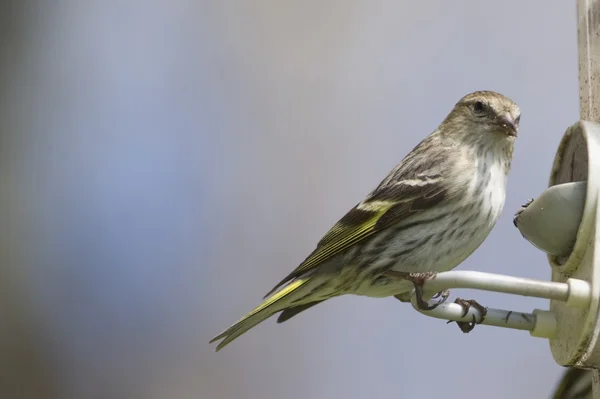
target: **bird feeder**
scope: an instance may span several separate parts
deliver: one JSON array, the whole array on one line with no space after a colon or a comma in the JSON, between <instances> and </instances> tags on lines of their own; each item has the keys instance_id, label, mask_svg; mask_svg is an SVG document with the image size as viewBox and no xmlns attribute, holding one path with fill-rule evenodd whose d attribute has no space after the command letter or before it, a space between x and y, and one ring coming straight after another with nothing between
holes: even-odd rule
<instances>
[{"instance_id":1,"label":"bird feeder","mask_svg":"<svg viewBox=\"0 0 600 399\"><path fill-rule=\"evenodd\" d=\"M600 291L600 253L596 252L600 229L600 216L597 212L600 187L600 124L581 120L567 130L558 148L551 174L549 188L517 215L515 223L525 238L537 247L547 253L552 272L552 282L562 282L577 281L577 289L582 291L577 303L572 301L550 300L550 310L557 321L555 334L550 340L550 346L555 360L558 364L582 367L600 367L600 349L597 338L600 333L598 316ZM588 290L587 299L584 291Z\"/></svg>"}]
</instances>

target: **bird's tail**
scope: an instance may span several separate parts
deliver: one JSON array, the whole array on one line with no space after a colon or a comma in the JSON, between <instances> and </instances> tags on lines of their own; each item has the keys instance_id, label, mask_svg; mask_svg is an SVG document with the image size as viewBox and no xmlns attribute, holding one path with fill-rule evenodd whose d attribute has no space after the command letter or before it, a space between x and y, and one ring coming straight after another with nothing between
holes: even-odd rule
<instances>
[{"instance_id":1,"label":"bird's tail","mask_svg":"<svg viewBox=\"0 0 600 399\"><path fill-rule=\"evenodd\" d=\"M294 293L298 293L298 290L311 280L310 278L300 278L293 281L289 284L269 297L260 305L246 315L233 325L212 339L211 343L223 339L216 347L217 352L247 331L276 313L286 308L289 303L290 296Z\"/></svg>"}]
</instances>

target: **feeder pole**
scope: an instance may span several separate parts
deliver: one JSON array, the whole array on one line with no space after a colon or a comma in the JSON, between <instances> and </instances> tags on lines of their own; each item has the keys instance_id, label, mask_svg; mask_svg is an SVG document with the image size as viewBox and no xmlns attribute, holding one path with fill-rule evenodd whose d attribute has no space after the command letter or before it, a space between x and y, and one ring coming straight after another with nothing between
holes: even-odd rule
<instances>
[{"instance_id":1,"label":"feeder pole","mask_svg":"<svg viewBox=\"0 0 600 399\"><path fill-rule=\"evenodd\" d=\"M580 119L596 122L600 122L600 0L578 0L577 5L578 31L579 86L580 104ZM600 399L600 370L594 368L593 373L593 399Z\"/></svg>"}]
</instances>

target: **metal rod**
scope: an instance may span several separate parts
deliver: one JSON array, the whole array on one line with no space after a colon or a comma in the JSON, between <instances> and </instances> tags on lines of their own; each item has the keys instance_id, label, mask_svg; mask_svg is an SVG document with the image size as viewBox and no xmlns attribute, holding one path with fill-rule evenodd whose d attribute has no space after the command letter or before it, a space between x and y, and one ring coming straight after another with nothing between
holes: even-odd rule
<instances>
[{"instance_id":1,"label":"metal rod","mask_svg":"<svg viewBox=\"0 0 600 399\"><path fill-rule=\"evenodd\" d=\"M424 293L431 294L447 289L456 288L462 288L483 290L511 294L542 298L564 301L567 301L569 294L569 286L565 283L551 282L539 280L480 272L472 271L451 271L437 274L436 276L425 281L423 287Z\"/></svg>"},{"instance_id":2,"label":"metal rod","mask_svg":"<svg viewBox=\"0 0 600 399\"><path fill-rule=\"evenodd\" d=\"M481 324L486 325L514 329L528 331L533 331L536 325L536 314L517 312L491 308L487 308L487 313ZM471 322L474 320L481 320L482 316L476 308L472 307L465 316L462 316L464 312L463 308L459 305L454 303L444 303L432 310L426 311L421 311L414 301L413 306L416 310L425 315L441 319L456 321Z\"/></svg>"}]
</instances>

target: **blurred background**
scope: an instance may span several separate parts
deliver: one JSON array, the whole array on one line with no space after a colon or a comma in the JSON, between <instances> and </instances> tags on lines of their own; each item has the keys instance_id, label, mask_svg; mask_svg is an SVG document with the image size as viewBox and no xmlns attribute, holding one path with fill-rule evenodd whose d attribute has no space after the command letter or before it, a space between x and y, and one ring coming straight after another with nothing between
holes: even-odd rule
<instances>
[{"instance_id":1,"label":"blurred background","mask_svg":"<svg viewBox=\"0 0 600 399\"><path fill-rule=\"evenodd\" d=\"M522 332L480 327L466 336L454 325L423 316L395 300L345 296L320 305L286 323L265 322L217 354L207 341L259 303L261 296L305 258L328 228L380 181L397 162L438 125L460 97L471 91L492 88L518 102L523 114L504 214L483 246L459 268L546 279L551 275L544 254L526 242L512 224L512 215L524 201L545 189L555 151L566 128L578 119L576 4L558 0L483 2L474 1L294 0L47 1L11 0L0 4L0 394L3 398L131 398L272 399L396 397L401 398L547 398L563 370L553 362L547 342ZM453 296L474 297L485 305L523 311L548 307L547 301L454 290Z\"/></svg>"}]
</instances>

